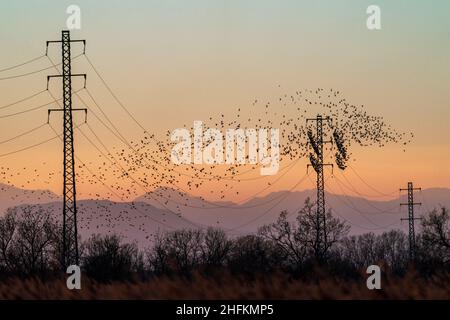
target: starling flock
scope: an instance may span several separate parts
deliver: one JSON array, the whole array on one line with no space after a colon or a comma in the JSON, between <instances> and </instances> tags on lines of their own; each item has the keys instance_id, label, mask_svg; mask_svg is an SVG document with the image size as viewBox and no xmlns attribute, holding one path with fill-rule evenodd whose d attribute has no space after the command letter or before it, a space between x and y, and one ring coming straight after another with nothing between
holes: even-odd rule
<instances>
[{"instance_id":1,"label":"starling flock","mask_svg":"<svg viewBox=\"0 0 450 320\"><path fill-rule=\"evenodd\" d=\"M257 190L271 185L269 177L259 175L259 164L248 164L176 165L171 161L171 150L175 143L170 140L171 131L167 131L162 138L144 131L140 139L135 139L122 147L111 147L111 153L94 155L84 163L76 162L76 170L78 190L82 192L84 198L97 199L112 199L130 203L140 196L157 203L159 207L181 216L184 207L190 207L206 209L221 206L233 206L225 201L239 196L240 188L248 181L252 183L258 182ZM354 146L364 147L371 146L384 147L387 143L399 144L403 149L414 136L410 133L399 132L386 123L382 117L368 114L363 106L357 106L347 101L338 90L317 88L313 90L303 90L290 94L281 94L273 100L254 99L248 107L237 107L234 112L225 112L202 120L204 130L211 128L219 129L225 135L226 129L280 129L280 171L302 158L307 159L312 147L308 143L308 133L315 132L312 123L307 123L306 119L315 117L319 114L332 120L326 122L325 138L340 141L338 145L324 145L324 153L337 152L336 148L341 148L341 155L345 151L346 160L351 159L351 151ZM0 167L0 182L12 184L21 171L16 168ZM36 171L34 175L30 176L29 184L37 179L42 183L47 183L56 177L60 179L61 171L49 169L45 175ZM204 195L192 203L191 193ZM97 190L83 193L83 186L89 186L88 190ZM192 125L185 124L185 128L193 132ZM212 198L223 202L210 202L205 198ZM250 157L246 151L246 160ZM210 140L202 142L207 145Z\"/></svg>"}]
</instances>

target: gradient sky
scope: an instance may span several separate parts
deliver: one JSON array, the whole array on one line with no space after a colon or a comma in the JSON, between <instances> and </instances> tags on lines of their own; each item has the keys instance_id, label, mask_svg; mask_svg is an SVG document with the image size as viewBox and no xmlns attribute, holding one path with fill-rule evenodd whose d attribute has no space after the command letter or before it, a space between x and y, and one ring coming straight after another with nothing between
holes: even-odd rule
<instances>
[{"instance_id":1,"label":"gradient sky","mask_svg":"<svg viewBox=\"0 0 450 320\"><path fill-rule=\"evenodd\" d=\"M100 0L92 1L21 0L0 2L0 37L2 44L0 55L0 70L45 53L45 40L57 40L67 17L65 10L70 3L80 5L82 12L82 30L72 32L72 38L86 39L88 55L130 111L152 132L162 133L210 116L249 106L254 99L269 99L304 88L334 88L342 91L349 101L357 105L364 104L370 113L382 116L398 130L415 132L415 139L405 152L398 147L354 149L355 167L360 175L373 186L388 193L406 185L411 180L424 188L437 187L450 187L450 150L448 121L450 117L450 1L340 1L196 0L122 1ZM55 141L38 148L8 157L0 157L0 165L20 170L26 167L26 172L15 178L14 184L31 188L49 188L56 193L61 194L61 179L46 183L44 176L33 182L26 183L35 167L42 173L47 166L53 169L61 167L61 142ZM88 85L113 120L130 139L139 132L133 123L107 93L83 59L73 61L74 72L88 72ZM0 107L44 88L48 71L28 77L0 82ZM0 141L46 122L46 108L25 115L0 120ZM14 144L0 144L0 155L52 137L52 132L44 128L34 135L21 138ZM382 31L369 31L366 27L366 9L371 3L381 6ZM80 138L76 143L78 155L87 162L94 151ZM9 73L0 73L0 77L39 69L48 66L48 61L44 60ZM109 147L119 144L90 116L91 125L99 129L102 138ZM288 189L295 181L295 175L290 175L271 190ZM371 193L350 171L348 177L358 189ZM242 196L258 190L258 185L247 185ZM51 58L59 62L58 46L50 49ZM82 198L90 187L84 184L79 190ZM296 171L299 175L304 173L306 161ZM60 87L52 83L52 90L56 95ZM32 106L49 100L32 100ZM11 113L12 109L0 110L0 115ZM298 188L313 188L311 182ZM52 124L60 125L56 114ZM82 49L74 45L74 55ZM28 104L22 104L19 110L26 109ZM83 85L74 81L74 87Z\"/></svg>"}]
</instances>

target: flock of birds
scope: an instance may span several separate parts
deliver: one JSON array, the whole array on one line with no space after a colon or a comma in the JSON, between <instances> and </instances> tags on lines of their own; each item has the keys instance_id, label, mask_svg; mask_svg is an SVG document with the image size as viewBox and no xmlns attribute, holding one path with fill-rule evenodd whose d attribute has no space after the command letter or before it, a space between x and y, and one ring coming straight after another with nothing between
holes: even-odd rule
<instances>
[{"instance_id":1,"label":"flock of birds","mask_svg":"<svg viewBox=\"0 0 450 320\"><path fill-rule=\"evenodd\" d=\"M249 108L237 108L234 114L222 113L215 117L211 116L203 123L204 130L211 128L220 129L224 136L226 129L263 129L278 128L280 132L280 157L281 167L299 159L307 157L311 150L307 134L312 124L306 124L306 118L314 117L318 114L333 119L327 124L328 139L332 138L332 132L338 130L340 138L348 151L353 145L382 147L389 143L401 143L404 147L414 135L398 132L386 123L382 117L370 115L364 110L364 106L356 106L348 102L339 91L331 90L318 89L298 91L291 95L285 94L274 101L263 102L255 99ZM265 179L259 175L259 165L245 164L224 165L220 164L204 165L177 165L172 162L170 156L174 143L170 139L171 132L167 131L164 139L157 140L154 135L146 135L140 140L130 142L132 148L123 148L115 151L114 157L124 166L119 167L114 163L97 168L104 171L100 175L105 176L111 171L115 173L118 182L111 187L126 197L142 194L146 190L159 190L148 195L152 197L159 197L164 204L176 201L170 199L171 195L165 195L164 188L178 189L177 204L179 208L188 205L189 198L186 194L194 192L207 195L211 198L223 200L229 195L239 195L239 187L246 182ZM130 180L130 176L136 177L137 182L132 187L119 181ZM328 153L337 146L324 145L324 154ZM193 132L192 124L183 126ZM180 201L180 197L185 198L186 202ZM203 141L206 146L211 141ZM246 145L250 143L246 137ZM246 160L250 157L246 153ZM125 172L122 167L128 168ZM351 152L346 156L350 158Z\"/></svg>"},{"instance_id":2,"label":"flock of birds","mask_svg":"<svg viewBox=\"0 0 450 320\"><path fill-rule=\"evenodd\" d=\"M95 155L84 163L77 161L76 168L78 191L83 193L84 198L99 199L114 199L132 203L138 197L142 195L160 207L180 216L185 206L204 208L231 205L221 201L231 200L240 195L240 188L247 183L253 183L254 189L271 187L272 178L259 175L259 165L251 164L175 165L171 160L171 151L174 144L170 139L171 132L167 131L162 139L158 139L155 134L145 132L141 138L129 142L122 147L115 146L105 153ZM404 148L414 136L410 133L399 132L386 123L382 117L368 114L363 106L357 106L348 102L338 90L317 88L313 90L303 90L290 94L283 94L270 101L254 100L247 108L236 108L235 112L229 114L225 113L210 117L202 122L204 129L215 128L225 134L226 129L263 129L278 128L280 133L280 171L286 169L301 158L307 158L312 149L308 141L308 131L315 133L312 123L307 123L305 119L314 117L318 114L331 119L326 125L324 132L330 140L334 132L338 132L341 145L350 151L355 146L375 146L382 147L389 143L400 144ZM28 183L32 185L37 179L42 183L50 183L54 178L62 182L61 171L45 167L48 172L42 173L33 168ZM0 167L0 181L11 185L24 169ZM326 144L323 153L329 156L336 146ZM191 193L202 194L201 201L192 201ZM185 124L185 128L193 132L192 125ZM88 190L98 190L83 192L83 186L89 186ZM217 199L217 202L209 202L207 198ZM112 223L106 214L106 224ZM351 152L345 156L351 159ZM26 187L25 183L19 187ZM245 142L249 144L248 137Z\"/></svg>"}]
</instances>

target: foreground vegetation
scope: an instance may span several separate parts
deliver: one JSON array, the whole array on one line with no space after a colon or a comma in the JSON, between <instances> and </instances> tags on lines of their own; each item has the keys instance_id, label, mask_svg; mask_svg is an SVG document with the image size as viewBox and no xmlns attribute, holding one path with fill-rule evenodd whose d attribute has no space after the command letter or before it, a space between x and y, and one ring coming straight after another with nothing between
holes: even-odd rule
<instances>
[{"instance_id":1,"label":"foreground vegetation","mask_svg":"<svg viewBox=\"0 0 450 320\"><path fill-rule=\"evenodd\" d=\"M319 225L315 213L314 205L307 201L294 222L288 221L286 213L281 213L277 221L260 229L257 234L231 238L222 230L210 228L205 230L196 229L176 231L155 235L152 248L142 251L133 243L123 243L120 237L113 235L105 236L95 235L81 244L82 290L78 292L67 290L60 266L60 226L39 205L10 209L4 217L0 218L0 298L87 298L110 299L124 298L161 299L165 298L254 299L308 299L383 298L394 299L421 298L450 299L450 216L445 207L428 213L421 222L421 230L417 238L417 255L414 260L409 257L408 238L403 232L396 230L377 235L370 233L357 236L347 236L350 227L328 213L326 217L326 240L318 236ZM375 263L383 269L382 290L369 291L366 286L366 268Z\"/></svg>"},{"instance_id":2,"label":"foreground vegetation","mask_svg":"<svg viewBox=\"0 0 450 320\"><path fill-rule=\"evenodd\" d=\"M184 277L156 277L143 281L115 281L107 283L99 283L92 280L83 279L82 290L67 291L64 279L54 279L47 282L37 278L27 279L11 278L0 283L0 299L446 299L450 299L450 275L435 275L426 279L412 271L407 273L404 277L388 276L382 280L382 290L368 290L365 284L365 278L346 281L333 277L316 274L313 279L294 279L286 274L280 273L268 275L261 275L251 279L239 277L228 272L218 273L213 277L198 273L194 273L192 277L188 279Z\"/></svg>"}]
</instances>

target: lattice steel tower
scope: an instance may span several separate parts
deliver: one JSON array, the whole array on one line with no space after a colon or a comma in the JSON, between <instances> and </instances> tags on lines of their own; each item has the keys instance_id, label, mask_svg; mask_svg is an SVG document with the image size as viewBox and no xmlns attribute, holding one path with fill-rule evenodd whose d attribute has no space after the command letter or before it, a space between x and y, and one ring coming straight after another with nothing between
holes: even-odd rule
<instances>
[{"instance_id":1,"label":"lattice steel tower","mask_svg":"<svg viewBox=\"0 0 450 320\"><path fill-rule=\"evenodd\" d=\"M74 154L74 135L72 111L84 110L86 113L87 109L72 109L72 76L83 76L86 80L86 74L72 74L71 67L71 42L83 42L85 48L85 40L70 40L70 31L62 31L62 39L59 41L47 41L47 49L49 43L61 43L62 55L62 75L56 75L48 76L47 83L50 78L55 77L62 77L63 99L63 109L49 109L49 116L52 111L63 111L63 172L64 181L63 188L63 220L62 251L61 263L64 268L70 265L79 265L78 239L77 218L76 189L75 161Z\"/></svg>"},{"instance_id":2,"label":"lattice steel tower","mask_svg":"<svg viewBox=\"0 0 450 320\"><path fill-rule=\"evenodd\" d=\"M319 252L322 256L325 253L328 240L326 232L326 212L325 201L324 178L323 166L332 166L332 164L324 164L323 155L323 147L324 143L331 143L331 141L324 141L323 134L323 120L329 122L332 120L328 117L323 118L320 114L315 118L305 120L308 122L314 121L316 125L315 136L313 135L312 130L308 129L308 133L309 143L315 152L310 154L310 162L312 163L307 166L312 166L316 172L317 176L316 182L317 194L317 200L316 204L317 208L316 217L316 224L318 229L316 233L316 252ZM325 258L321 256L321 258Z\"/></svg>"},{"instance_id":3,"label":"lattice steel tower","mask_svg":"<svg viewBox=\"0 0 450 320\"><path fill-rule=\"evenodd\" d=\"M410 260L415 260L416 256L415 232L415 220L419 220L422 218L414 218L414 206L422 204L420 203L414 203L414 190L421 190L421 188L414 188L412 182L408 182L408 186L407 189L400 189L400 191L408 191L408 203L402 203L399 205L408 205L408 218L400 220L408 220L409 224L409 256Z\"/></svg>"}]
</instances>

